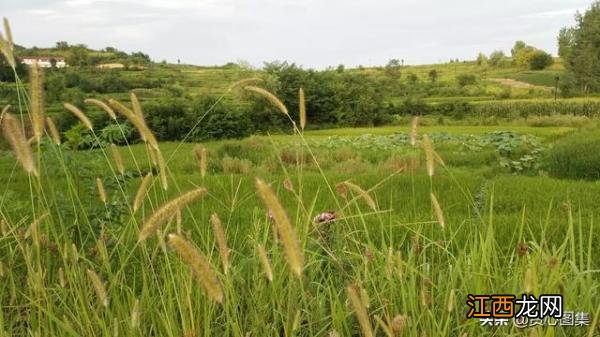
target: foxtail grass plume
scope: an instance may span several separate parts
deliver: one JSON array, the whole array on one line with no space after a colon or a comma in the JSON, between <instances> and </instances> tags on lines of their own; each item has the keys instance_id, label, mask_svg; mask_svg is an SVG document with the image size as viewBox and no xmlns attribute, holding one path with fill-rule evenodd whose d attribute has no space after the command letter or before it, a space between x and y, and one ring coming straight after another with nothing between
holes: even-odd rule
<instances>
[{"instance_id":1,"label":"foxtail grass plume","mask_svg":"<svg viewBox=\"0 0 600 337\"><path fill-rule=\"evenodd\" d=\"M306 125L306 113L305 96L304 91L301 87L299 90L299 105L300 125L302 130L304 130Z\"/></svg>"},{"instance_id":2,"label":"foxtail grass plume","mask_svg":"<svg viewBox=\"0 0 600 337\"><path fill-rule=\"evenodd\" d=\"M61 140L60 135L56 126L51 117L46 117L46 124L47 124L50 135L53 141L56 145L60 145L61 144Z\"/></svg>"},{"instance_id":3,"label":"foxtail grass plume","mask_svg":"<svg viewBox=\"0 0 600 337\"><path fill-rule=\"evenodd\" d=\"M118 148L115 144L111 144L110 147L111 148L111 152L117 171L122 175L124 174L125 170L122 157L118 149Z\"/></svg>"},{"instance_id":4,"label":"foxtail grass plume","mask_svg":"<svg viewBox=\"0 0 600 337\"><path fill-rule=\"evenodd\" d=\"M132 109L135 115L139 117L142 120L144 120L144 116L142 110L141 105L137 96L134 92L131 92L130 94L130 98L132 105Z\"/></svg>"},{"instance_id":5,"label":"foxtail grass plume","mask_svg":"<svg viewBox=\"0 0 600 337\"><path fill-rule=\"evenodd\" d=\"M167 190L168 188L167 170L166 163L163 156L161 151L157 148L157 149L150 148L151 152L155 150L155 154L159 170L160 180L161 180L161 184L164 190Z\"/></svg>"},{"instance_id":6,"label":"foxtail grass plume","mask_svg":"<svg viewBox=\"0 0 600 337\"><path fill-rule=\"evenodd\" d=\"M398 314L392 319L391 326L392 331L398 336L401 336L404 330L407 325L408 317L404 315Z\"/></svg>"},{"instance_id":7,"label":"foxtail grass plume","mask_svg":"<svg viewBox=\"0 0 600 337\"><path fill-rule=\"evenodd\" d=\"M444 217L443 212L438 201L436 197L432 192L431 195L431 201L434 211L437 220L441 227L444 228L445 226L445 221Z\"/></svg>"},{"instance_id":8,"label":"foxtail grass plume","mask_svg":"<svg viewBox=\"0 0 600 337\"><path fill-rule=\"evenodd\" d=\"M256 77L252 77L254 78L248 78L237 81L232 84L228 87L227 92L229 92L234 89L238 87L243 86L247 84L259 82L263 81L263 79Z\"/></svg>"},{"instance_id":9,"label":"foxtail grass plume","mask_svg":"<svg viewBox=\"0 0 600 337\"><path fill-rule=\"evenodd\" d=\"M105 204L107 203L107 198L106 193L103 182L102 182L101 178L97 177L96 179L96 183L99 197L101 201Z\"/></svg>"},{"instance_id":10,"label":"foxtail grass plume","mask_svg":"<svg viewBox=\"0 0 600 337\"><path fill-rule=\"evenodd\" d=\"M257 253L262 267L266 277L269 282L273 282L273 274L270 262L264 247L260 244L258 244L257 247Z\"/></svg>"},{"instance_id":11,"label":"foxtail grass plume","mask_svg":"<svg viewBox=\"0 0 600 337\"><path fill-rule=\"evenodd\" d=\"M168 243L172 249L174 249L182 259L189 267L200 284L210 299L222 304L224 296L221 283L205 255L201 252L191 243L178 234L169 234L168 239Z\"/></svg>"},{"instance_id":12,"label":"foxtail grass plume","mask_svg":"<svg viewBox=\"0 0 600 337\"><path fill-rule=\"evenodd\" d=\"M64 103L64 107L70 112L74 114L81 122L85 127L91 131L93 131L93 127L92 123L84 113L77 107L72 104L68 103Z\"/></svg>"},{"instance_id":13,"label":"foxtail grass plume","mask_svg":"<svg viewBox=\"0 0 600 337\"><path fill-rule=\"evenodd\" d=\"M112 119L116 121L117 117L113 109L104 102L100 100L91 98L89 99L85 99L84 101L86 104L93 105L100 108L106 112L109 116Z\"/></svg>"},{"instance_id":14,"label":"foxtail grass plume","mask_svg":"<svg viewBox=\"0 0 600 337\"><path fill-rule=\"evenodd\" d=\"M109 303L107 294L105 286L96 272L91 269L87 269L86 271L89 278L92 284L97 297L102 306L107 307Z\"/></svg>"},{"instance_id":15,"label":"foxtail grass plume","mask_svg":"<svg viewBox=\"0 0 600 337\"><path fill-rule=\"evenodd\" d=\"M147 194L148 189L152 180L152 173L148 173L144 178L139 186L132 206L133 210L133 212L135 212L139 209L143 202Z\"/></svg>"},{"instance_id":16,"label":"foxtail grass plume","mask_svg":"<svg viewBox=\"0 0 600 337\"><path fill-rule=\"evenodd\" d=\"M131 314L131 316L130 325L132 329L135 329L139 327L140 319L139 299L135 299Z\"/></svg>"},{"instance_id":17,"label":"foxtail grass plume","mask_svg":"<svg viewBox=\"0 0 600 337\"><path fill-rule=\"evenodd\" d=\"M434 175L435 156L432 144L428 135L423 135L422 144L423 149L425 153L426 159L426 164L427 172L430 177Z\"/></svg>"},{"instance_id":18,"label":"foxtail grass plume","mask_svg":"<svg viewBox=\"0 0 600 337\"><path fill-rule=\"evenodd\" d=\"M275 227L284 248L285 255L289 266L294 274L301 277L304 264L304 257L299 244L295 230L294 230L286 213L278 199L272 190L265 182L258 178L256 178L256 185L259 195L267 209L270 211L273 217Z\"/></svg>"},{"instance_id":19,"label":"foxtail grass plume","mask_svg":"<svg viewBox=\"0 0 600 337\"><path fill-rule=\"evenodd\" d=\"M450 292L448 299L447 307L447 311L450 313L454 311L456 299L455 297L455 293L454 289L451 289Z\"/></svg>"},{"instance_id":20,"label":"foxtail grass plume","mask_svg":"<svg viewBox=\"0 0 600 337\"><path fill-rule=\"evenodd\" d=\"M65 288L66 284L66 279L64 273L64 271L62 267L60 267L58 271L59 279L59 283L62 288Z\"/></svg>"},{"instance_id":21,"label":"foxtail grass plume","mask_svg":"<svg viewBox=\"0 0 600 337\"><path fill-rule=\"evenodd\" d=\"M229 263L229 258L230 250L227 244L226 236L220 219L216 213L213 213L210 218L211 225L214 233L222 263L225 275L228 273Z\"/></svg>"},{"instance_id":22,"label":"foxtail grass plume","mask_svg":"<svg viewBox=\"0 0 600 337\"><path fill-rule=\"evenodd\" d=\"M418 131L418 125L419 117L417 116L415 116L412 121L411 132L410 136L410 140L411 146L415 147L417 143Z\"/></svg>"},{"instance_id":23,"label":"foxtail grass plume","mask_svg":"<svg viewBox=\"0 0 600 337\"><path fill-rule=\"evenodd\" d=\"M20 123L11 113L5 113L2 123L2 127L5 137L10 144L16 157L26 172L38 177L38 174L29 144L25 136Z\"/></svg>"},{"instance_id":24,"label":"foxtail grass plume","mask_svg":"<svg viewBox=\"0 0 600 337\"><path fill-rule=\"evenodd\" d=\"M257 87L253 86L245 86L244 89L255 93L265 98L266 99L274 106L284 114L289 116L289 113L287 108L279 98L270 92L262 88Z\"/></svg>"},{"instance_id":25,"label":"foxtail grass plume","mask_svg":"<svg viewBox=\"0 0 600 337\"><path fill-rule=\"evenodd\" d=\"M44 134L44 130L45 118L43 96L43 73L37 61L29 66L30 96L31 103L30 106L30 112L34 139L38 142Z\"/></svg>"},{"instance_id":26,"label":"foxtail grass plume","mask_svg":"<svg viewBox=\"0 0 600 337\"><path fill-rule=\"evenodd\" d=\"M374 337L373 329L368 315L367 310L364 305L360 295L361 291L354 285L350 285L346 287L346 289L348 298L356 316L362 331L364 337Z\"/></svg>"},{"instance_id":27,"label":"foxtail grass plume","mask_svg":"<svg viewBox=\"0 0 600 337\"><path fill-rule=\"evenodd\" d=\"M113 99L109 99L108 104L118 112L124 116L131 124L135 126L138 131L141 139L145 142L149 143L154 149L158 149L158 143L155 137L146 124L143 118L142 118L132 110L128 108L120 102Z\"/></svg>"},{"instance_id":28,"label":"foxtail grass plume","mask_svg":"<svg viewBox=\"0 0 600 337\"><path fill-rule=\"evenodd\" d=\"M12 33L9 23L8 19L4 17L3 21L4 25L4 31L6 38L0 33L0 50L4 56L8 64L14 69L16 65L14 54L14 45Z\"/></svg>"},{"instance_id":29,"label":"foxtail grass plume","mask_svg":"<svg viewBox=\"0 0 600 337\"><path fill-rule=\"evenodd\" d=\"M201 176L202 177L206 176L207 166L207 152L206 148L198 145L198 146L194 147L194 152L197 160L198 166Z\"/></svg>"},{"instance_id":30,"label":"foxtail grass plume","mask_svg":"<svg viewBox=\"0 0 600 337\"><path fill-rule=\"evenodd\" d=\"M348 181L341 183L342 184L346 187L354 192L359 196L366 202L369 207L375 211L377 210L377 206L375 201L368 192L364 190L359 186Z\"/></svg>"},{"instance_id":31,"label":"foxtail grass plume","mask_svg":"<svg viewBox=\"0 0 600 337\"><path fill-rule=\"evenodd\" d=\"M175 211L184 207L190 203L206 194L206 189L200 187L182 194L164 204L153 213L145 222L139 234L139 241L145 241L150 235L155 234L157 229L173 215Z\"/></svg>"}]
</instances>

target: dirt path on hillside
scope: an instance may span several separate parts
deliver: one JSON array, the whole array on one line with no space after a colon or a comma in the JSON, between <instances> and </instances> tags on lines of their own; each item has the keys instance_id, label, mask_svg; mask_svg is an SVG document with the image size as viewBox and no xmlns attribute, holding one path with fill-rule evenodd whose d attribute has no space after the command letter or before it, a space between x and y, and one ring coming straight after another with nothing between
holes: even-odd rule
<instances>
[{"instance_id":1,"label":"dirt path on hillside","mask_svg":"<svg viewBox=\"0 0 600 337\"><path fill-rule=\"evenodd\" d=\"M549 91L551 91L554 89L551 87L535 85L528 83L512 79L504 78L489 78L488 81L494 82L499 84L508 86L516 88L527 89L537 89Z\"/></svg>"}]
</instances>

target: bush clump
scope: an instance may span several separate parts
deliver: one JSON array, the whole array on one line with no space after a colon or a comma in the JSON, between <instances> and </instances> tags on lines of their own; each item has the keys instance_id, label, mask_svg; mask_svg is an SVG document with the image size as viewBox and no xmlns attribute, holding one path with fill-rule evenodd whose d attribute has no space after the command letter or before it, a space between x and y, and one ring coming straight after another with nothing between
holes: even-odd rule
<instances>
[{"instance_id":1,"label":"bush clump","mask_svg":"<svg viewBox=\"0 0 600 337\"><path fill-rule=\"evenodd\" d=\"M595 180L600 179L600 130L596 128L575 132L558 141L548 153L545 165L550 175L560 178Z\"/></svg>"}]
</instances>

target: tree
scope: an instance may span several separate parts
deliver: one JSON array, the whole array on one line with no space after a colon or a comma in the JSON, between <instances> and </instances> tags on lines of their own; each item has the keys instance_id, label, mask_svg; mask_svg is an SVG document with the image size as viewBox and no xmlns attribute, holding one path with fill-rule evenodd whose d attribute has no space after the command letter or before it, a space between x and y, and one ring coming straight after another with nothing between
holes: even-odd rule
<instances>
[{"instance_id":1,"label":"tree","mask_svg":"<svg viewBox=\"0 0 600 337\"><path fill-rule=\"evenodd\" d=\"M536 50L531 56L530 60L529 61L529 66L531 70L542 70L551 65L554 61L551 55L545 52L540 50Z\"/></svg>"},{"instance_id":2,"label":"tree","mask_svg":"<svg viewBox=\"0 0 600 337\"><path fill-rule=\"evenodd\" d=\"M392 80L397 80L400 76L400 67L401 69L400 61L397 59L393 59L389 60L385 67L385 72L388 77Z\"/></svg>"},{"instance_id":3,"label":"tree","mask_svg":"<svg viewBox=\"0 0 600 337\"><path fill-rule=\"evenodd\" d=\"M65 50L69 48L69 46L68 42L64 41L57 41L56 44L55 48L59 50Z\"/></svg>"},{"instance_id":4,"label":"tree","mask_svg":"<svg viewBox=\"0 0 600 337\"><path fill-rule=\"evenodd\" d=\"M512 49L511 50L511 54L514 59L518 53L523 49L527 47L527 45L525 42L518 40L520 41L516 41Z\"/></svg>"},{"instance_id":5,"label":"tree","mask_svg":"<svg viewBox=\"0 0 600 337\"><path fill-rule=\"evenodd\" d=\"M491 53L489 57L489 64L493 66L499 66L504 59L505 59L505 55L503 51L500 50L496 50Z\"/></svg>"},{"instance_id":6,"label":"tree","mask_svg":"<svg viewBox=\"0 0 600 337\"><path fill-rule=\"evenodd\" d=\"M481 52L480 52L477 57L476 62L479 66L487 64L488 60L487 56Z\"/></svg>"},{"instance_id":7,"label":"tree","mask_svg":"<svg viewBox=\"0 0 600 337\"><path fill-rule=\"evenodd\" d=\"M573 45L575 36L575 29L568 27L563 27L560 31L558 37L558 54L561 58L566 59L572 45Z\"/></svg>"},{"instance_id":8,"label":"tree","mask_svg":"<svg viewBox=\"0 0 600 337\"><path fill-rule=\"evenodd\" d=\"M436 82L438 77L438 73L436 69L433 69L429 71L428 75L430 79L431 83L435 83Z\"/></svg>"},{"instance_id":9,"label":"tree","mask_svg":"<svg viewBox=\"0 0 600 337\"><path fill-rule=\"evenodd\" d=\"M67 58L67 63L72 66L84 66L88 65L89 59L89 54L87 48L77 45L79 46L73 47L71 48L70 53Z\"/></svg>"},{"instance_id":10,"label":"tree","mask_svg":"<svg viewBox=\"0 0 600 337\"><path fill-rule=\"evenodd\" d=\"M566 31L559 35L559 39L562 39L563 45L562 52L565 58L565 64L568 74L571 75L584 93L595 92L600 91L600 58L597 56L600 55L600 1L596 1L592 5L583 15L577 14L576 18L577 24L570 32ZM569 34L572 34L570 41Z\"/></svg>"}]
</instances>

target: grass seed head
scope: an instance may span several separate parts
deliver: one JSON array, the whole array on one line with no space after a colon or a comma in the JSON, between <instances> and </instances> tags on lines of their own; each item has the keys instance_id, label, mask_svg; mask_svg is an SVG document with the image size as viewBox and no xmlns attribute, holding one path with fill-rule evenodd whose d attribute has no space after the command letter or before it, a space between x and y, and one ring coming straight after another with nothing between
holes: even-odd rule
<instances>
[{"instance_id":1,"label":"grass seed head","mask_svg":"<svg viewBox=\"0 0 600 337\"><path fill-rule=\"evenodd\" d=\"M2 121L2 127L5 137L10 144L16 157L26 172L38 177L38 173L32 154L31 149L19 122L11 113L6 113Z\"/></svg>"},{"instance_id":2,"label":"grass seed head","mask_svg":"<svg viewBox=\"0 0 600 337\"><path fill-rule=\"evenodd\" d=\"M168 242L171 248L173 248L192 271L194 275L210 299L222 304L224 296L221 283L205 255L201 252L192 244L181 236L176 234L169 234L168 238L169 238Z\"/></svg>"},{"instance_id":3,"label":"grass seed head","mask_svg":"<svg viewBox=\"0 0 600 337\"><path fill-rule=\"evenodd\" d=\"M173 215L176 210L184 208L185 206L206 194L206 189L202 187L186 192L164 204L159 208L149 217L148 217L139 233L139 241L144 241L151 235L155 234L157 229Z\"/></svg>"},{"instance_id":4,"label":"grass seed head","mask_svg":"<svg viewBox=\"0 0 600 337\"><path fill-rule=\"evenodd\" d=\"M110 147L111 148L111 152L117 171L122 175L124 174L125 170L122 157L118 149L118 148L115 144L111 144Z\"/></svg>"},{"instance_id":5,"label":"grass seed head","mask_svg":"<svg viewBox=\"0 0 600 337\"><path fill-rule=\"evenodd\" d=\"M101 201L105 204L107 203L107 197L103 182L101 178L97 177L96 179L96 183L99 197Z\"/></svg>"},{"instance_id":6,"label":"grass seed head","mask_svg":"<svg viewBox=\"0 0 600 337\"><path fill-rule=\"evenodd\" d=\"M100 100L91 98L83 100L86 104L93 105L100 108L108 114L111 119L115 120L118 118L117 117L113 109L104 102Z\"/></svg>"},{"instance_id":7,"label":"grass seed head","mask_svg":"<svg viewBox=\"0 0 600 337\"><path fill-rule=\"evenodd\" d=\"M109 303L107 294L105 286L96 272L91 269L87 269L87 273L88 277L92 283L95 292L98 299L102 306L107 307Z\"/></svg>"},{"instance_id":8,"label":"grass seed head","mask_svg":"<svg viewBox=\"0 0 600 337\"><path fill-rule=\"evenodd\" d=\"M301 88L300 87L298 97L299 95L299 105L300 125L302 130L304 130L306 125L306 113L305 96L303 88Z\"/></svg>"},{"instance_id":9,"label":"grass seed head","mask_svg":"<svg viewBox=\"0 0 600 337\"><path fill-rule=\"evenodd\" d=\"M415 147L417 143L418 133L418 123L419 117L417 116L415 116L412 121L410 138L410 142L411 146Z\"/></svg>"},{"instance_id":10,"label":"grass seed head","mask_svg":"<svg viewBox=\"0 0 600 337\"><path fill-rule=\"evenodd\" d=\"M144 178L138 188L133 204L133 211L135 212L139 209L143 202L146 196L149 187L151 182L152 182L152 173L148 173Z\"/></svg>"},{"instance_id":11,"label":"grass seed head","mask_svg":"<svg viewBox=\"0 0 600 337\"><path fill-rule=\"evenodd\" d=\"M265 182L258 178L256 178L256 185L259 195L267 209L269 210L273 217L273 221L282 244L284 248L285 255L289 266L294 274L300 277L304 266L304 256L299 244L295 230L294 230L286 213L278 199L272 190Z\"/></svg>"},{"instance_id":12,"label":"grass seed head","mask_svg":"<svg viewBox=\"0 0 600 337\"><path fill-rule=\"evenodd\" d=\"M207 171L207 167L208 155L206 148L198 145L194 147L194 153L196 157L201 177L205 177Z\"/></svg>"},{"instance_id":13,"label":"grass seed head","mask_svg":"<svg viewBox=\"0 0 600 337\"><path fill-rule=\"evenodd\" d=\"M229 263L229 258L230 250L227 244L226 236L220 219L216 213L213 213L210 218L211 225L213 230L219 251L220 256L223 264L224 272L226 275L228 273Z\"/></svg>"},{"instance_id":14,"label":"grass seed head","mask_svg":"<svg viewBox=\"0 0 600 337\"><path fill-rule=\"evenodd\" d=\"M44 134L45 117L43 95L43 72L37 62L35 62L29 66L30 96L31 103L30 108L30 112L34 139L38 142Z\"/></svg>"},{"instance_id":15,"label":"grass seed head","mask_svg":"<svg viewBox=\"0 0 600 337\"><path fill-rule=\"evenodd\" d=\"M260 244L258 244L257 247L257 253L259 257L260 262L266 277L268 281L272 282L273 280L273 274L270 262L264 247Z\"/></svg>"},{"instance_id":16,"label":"grass seed head","mask_svg":"<svg viewBox=\"0 0 600 337\"><path fill-rule=\"evenodd\" d=\"M285 115L289 116L289 113L287 108L281 100L276 96L270 92L262 88L257 87L253 86L245 86L244 89L255 93L265 98L266 99L274 106Z\"/></svg>"},{"instance_id":17,"label":"grass seed head","mask_svg":"<svg viewBox=\"0 0 600 337\"><path fill-rule=\"evenodd\" d=\"M434 175L435 156L432 144L428 135L424 135L422 141L422 146L425 153L426 159L426 164L427 172L430 177Z\"/></svg>"},{"instance_id":18,"label":"grass seed head","mask_svg":"<svg viewBox=\"0 0 600 337\"><path fill-rule=\"evenodd\" d=\"M434 211L437 221L443 229L445 226L445 221L443 212L438 201L436 197L432 192L431 195L431 201Z\"/></svg>"},{"instance_id":19,"label":"grass seed head","mask_svg":"<svg viewBox=\"0 0 600 337\"><path fill-rule=\"evenodd\" d=\"M46 118L46 123L48 127L50 134L51 137L53 141L56 145L60 145L61 143L60 133L58 131L55 124L52 119L53 118L47 117Z\"/></svg>"},{"instance_id":20,"label":"grass seed head","mask_svg":"<svg viewBox=\"0 0 600 337\"><path fill-rule=\"evenodd\" d=\"M89 119L79 108L72 104L68 103L64 103L64 106L67 110L75 115L88 130L93 131L93 125L91 121Z\"/></svg>"},{"instance_id":21,"label":"grass seed head","mask_svg":"<svg viewBox=\"0 0 600 337\"><path fill-rule=\"evenodd\" d=\"M356 316L362 331L364 337L373 337L374 335L373 329L366 309L361 298L361 290L357 286L353 285L349 285L346 289L348 298Z\"/></svg>"}]
</instances>

